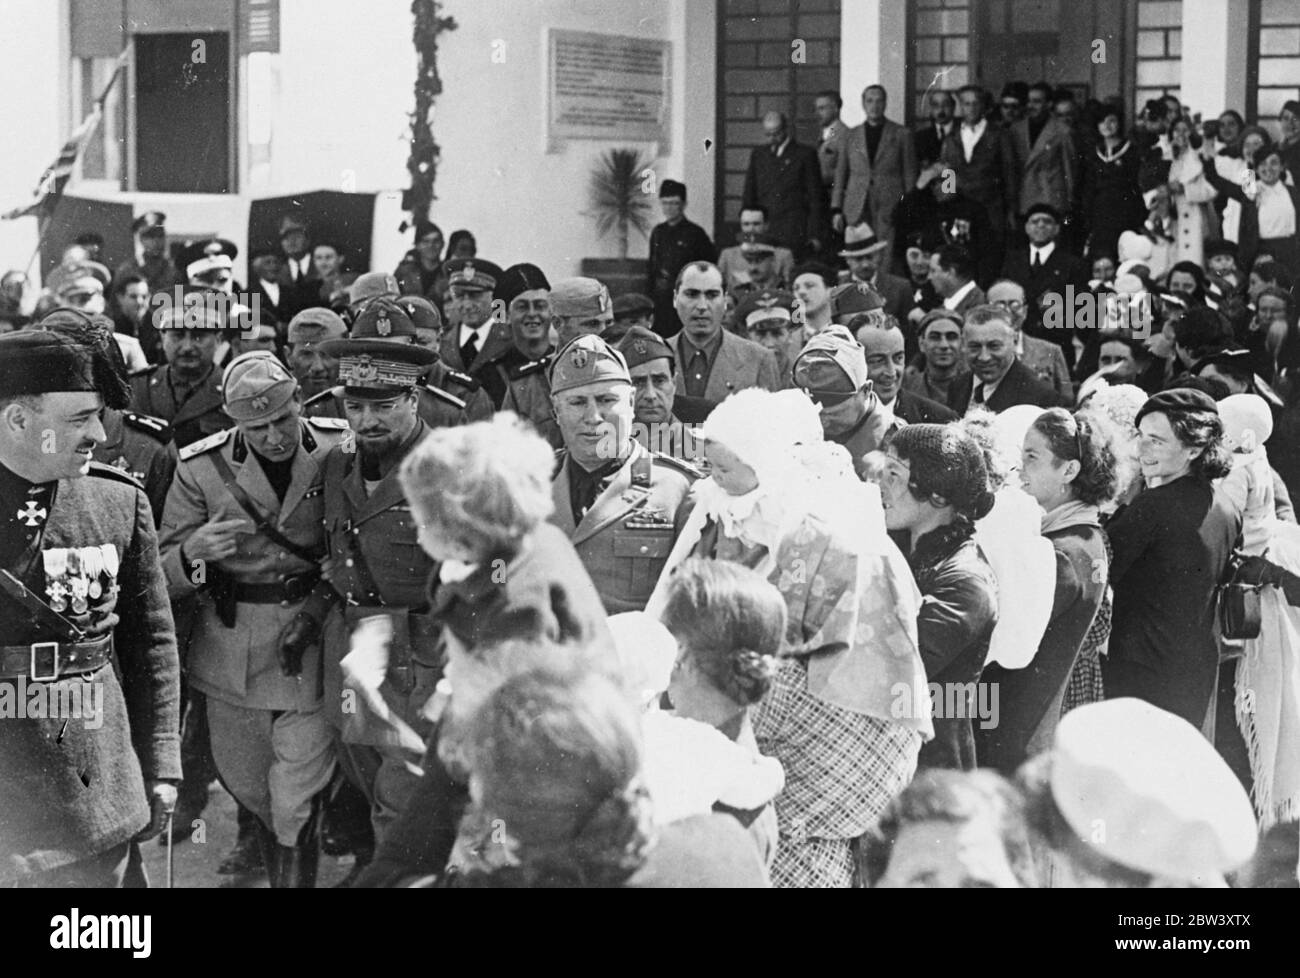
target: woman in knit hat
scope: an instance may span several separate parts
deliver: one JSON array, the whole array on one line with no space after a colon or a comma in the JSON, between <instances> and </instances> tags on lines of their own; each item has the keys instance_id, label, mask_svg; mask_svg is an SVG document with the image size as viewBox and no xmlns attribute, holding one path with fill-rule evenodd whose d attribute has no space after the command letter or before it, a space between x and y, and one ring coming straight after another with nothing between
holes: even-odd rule
<instances>
[{"instance_id":1,"label":"woman in knit hat","mask_svg":"<svg viewBox=\"0 0 1300 978\"><path fill-rule=\"evenodd\" d=\"M857 480L846 450L824 441L815 408L802 392L748 389L733 395L716 408L701 429L712 474L695 485L695 508L683 529L646 611L661 614L673 569L690 556L738 562L755 570L781 591L789 615L774 685L759 705L753 721L759 749L783 764L787 784L776 802L780 838L771 877L778 887L848 887L853 879L852 840L861 835L912 778L922 741L933 735L928 699L913 695L926 684L915 639L920 598L900 552L886 535L876 488Z\"/></svg>"},{"instance_id":2,"label":"woman in knit hat","mask_svg":"<svg viewBox=\"0 0 1300 978\"><path fill-rule=\"evenodd\" d=\"M976 687L983 669L997 617L998 595L996 577L974 539L975 522L990 512L994 500L982 451L973 438L956 425L907 425L891 440L882 488L886 523L890 531L908 534L908 560L924 599L918 616L918 642L931 693L941 691L938 701L946 707L934 718L935 738L921 750L920 765L971 770L977 765L971 718L977 709Z\"/></svg>"}]
</instances>

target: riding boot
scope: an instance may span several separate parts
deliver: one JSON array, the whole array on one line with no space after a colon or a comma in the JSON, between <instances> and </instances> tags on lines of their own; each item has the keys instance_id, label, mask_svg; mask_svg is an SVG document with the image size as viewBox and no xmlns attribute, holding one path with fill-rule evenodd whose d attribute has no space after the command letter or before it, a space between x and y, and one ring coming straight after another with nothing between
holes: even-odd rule
<instances>
[{"instance_id":1,"label":"riding boot","mask_svg":"<svg viewBox=\"0 0 1300 978\"><path fill-rule=\"evenodd\" d=\"M260 820L248 809L238 803L237 814L238 833L235 845L216 870L220 875L238 875L260 872L265 868L264 857L257 829Z\"/></svg>"},{"instance_id":2,"label":"riding boot","mask_svg":"<svg viewBox=\"0 0 1300 978\"><path fill-rule=\"evenodd\" d=\"M272 888L315 888L320 852L320 826L324 804L324 792L313 798L309 818L301 828L294 846L277 845L277 863L271 879Z\"/></svg>"},{"instance_id":3,"label":"riding boot","mask_svg":"<svg viewBox=\"0 0 1300 978\"><path fill-rule=\"evenodd\" d=\"M261 854L261 860L265 868L271 886L275 888L279 862L280 846L273 830L265 825L260 819L254 817L254 828L257 844Z\"/></svg>"}]
</instances>

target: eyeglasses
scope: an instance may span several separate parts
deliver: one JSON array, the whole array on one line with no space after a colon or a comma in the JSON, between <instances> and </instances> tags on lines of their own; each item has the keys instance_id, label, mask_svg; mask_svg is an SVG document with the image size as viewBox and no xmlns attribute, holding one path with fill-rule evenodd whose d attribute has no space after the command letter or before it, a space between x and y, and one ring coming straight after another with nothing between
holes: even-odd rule
<instances>
[{"instance_id":1,"label":"eyeglasses","mask_svg":"<svg viewBox=\"0 0 1300 978\"><path fill-rule=\"evenodd\" d=\"M1002 309L1012 311L1022 311L1026 306L1025 302L1018 300L1001 300L991 303L991 304Z\"/></svg>"}]
</instances>

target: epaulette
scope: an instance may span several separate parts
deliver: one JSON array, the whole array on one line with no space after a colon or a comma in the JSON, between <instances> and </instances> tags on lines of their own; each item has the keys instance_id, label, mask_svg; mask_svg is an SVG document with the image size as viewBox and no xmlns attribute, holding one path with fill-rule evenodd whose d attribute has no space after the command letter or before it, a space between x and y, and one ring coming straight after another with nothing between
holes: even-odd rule
<instances>
[{"instance_id":1,"label":"epaulette","mask_svg":"<svg viewBox=\"0 0 1300 978\"><path fill-rule=\"evenodd\" d=\"M128 473L111 465L92 461L88 472L88 476L96 476L121 482L143 491L143 485Z\"/></svg>"},{"instance_id":2,"label":"epaulette","mask_svg":"<svg viewBox=\"0 0 1300 978\"><path fill-rule=\"evenodd\" d=\"M306 419L308 424L324 431L338 432L350 429L346 419L329 417L313 417Z\"/></svg>"},{"instance_id":3,"label":"epaulette","mask_svg":"<svg viewBox=\"0 0 1300 978\"><path fill-rule=\"evenodd\" d=\"M467 406L465 401L435 386L426 384L423 388L437 398L455 407L460 410L464 410Z\"/></svg>"},{"instance_id":4,"label":"epaulette","mask_svg":"<svg viewBox=\"0 0 1300 978\"><path fill-rule=\"evenodd\" d=\"M528 362L515 368L510 371L510 379L519 379L547 369L551 361L551 357L547 356L540 359Z\"/></svg>"},{"instance_id":5,"label":"epaulette","mask_svg":"<svg viewBox=\"0 0 1300 978\"><path fill-rule=\"evenodd\" d=\"M479 390L482 384L469 374L454 369L448 368L445 375L446 378L452 380L471 391Z\"/></svg>"},{"instance_id":6,"label":"epaulette","mask_svg":"<svg viewBox=\"0 0 1300 978\"><path fill-rule=\"evenodd\" d=\"M149 435L162 443L166 443L171 440L172 432L170 425L161 419L147 415L129 411L122 411L121 413L124 423L133 429Z\"/></svg>"},{"instance_id":7,"label":"epaulette","mask_svg":"<svg viewBox=\"0 0 1300 978\"><path fill-rule=\"evenodd\" d=\"M153 364L130 372L128 376L132 379L136 377L149 376L160 368L163 364Z\"/></svg>"},{"instance_id":8,"label":"epaulette","mask_svg":"<svg viewBox=\"0 0 1300 978\"><path fill-rule=\"evenodd\" d=\"M179 450L179 457L181 461L186 461L208 451L223 445L235 429L231 428L214 433Z\"/></svg>"},{"instance_id":9,"label":"epaulette","mask_svg":"<svg viewBox=\"0 0 1300 978\"><path fill-rule=\"evenodd\" d=\"M699 469L687 462L673 456L653 451L651 455L654 462L673 468L692 479L703 479L703 474Z\"/></svg>"}]
</instances>

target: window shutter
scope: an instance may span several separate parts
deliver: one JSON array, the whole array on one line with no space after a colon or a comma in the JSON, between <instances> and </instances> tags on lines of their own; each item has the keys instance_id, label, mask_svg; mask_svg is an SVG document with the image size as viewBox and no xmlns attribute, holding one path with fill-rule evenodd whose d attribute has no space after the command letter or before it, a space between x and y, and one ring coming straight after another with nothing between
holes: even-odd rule
<instances>
[{"instance_id":1,"label":"window shutter","mask_svg":"<svg viewBox=\"0 0 1300 978\"><path fill-rule=\"evenodd\" d=\"M279 53L280 19L280 0L240 0L239 12L240 38L240 54L256 52Z\"/></svg>"}]
</instances>

